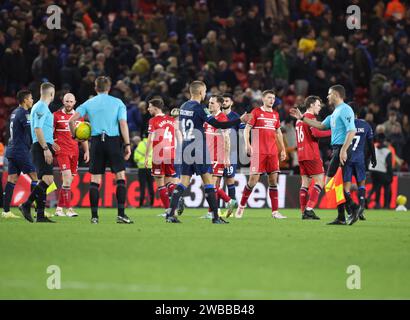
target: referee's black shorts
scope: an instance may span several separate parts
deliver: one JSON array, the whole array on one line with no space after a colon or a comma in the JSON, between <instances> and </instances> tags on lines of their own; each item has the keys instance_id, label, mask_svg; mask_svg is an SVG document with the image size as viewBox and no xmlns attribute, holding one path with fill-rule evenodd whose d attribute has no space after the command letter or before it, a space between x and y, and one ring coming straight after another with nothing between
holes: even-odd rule
<instances>
[{"instance_id":1,"label":"referee's black shorts","mask_svg":"<svg viewBox=\"0 0 410 320\"><path fill-rule=\"evenodd\" d=\"M53 162L49 165L45 160L43 147L42 149L41 145L37 142L33 144L32 143L31 149L32 159L39 179L46 175L53 175ZM54 157L54 151L51 144L47 143L48 146Z\"/></svg>"},{"instance_id":2,"label":"referee's black shorts","mask_svg":"<svg viewBox=\"0 0 410 320\"><path fill-rule=\"evenodd\" d=\"M101 135L91 137L90 157L90 161L89 172L92 174L104 174L106 167L110 167L112 173L117 173L125 170L125 162L123 152L123 145L121 140L119 136L113 137L106 136L103 142Z\"/></svg>"},{"instance_id":3,"label":"referee's black shorts","mask_svg":"<svg viewBox=\"0 0 410 320\"><path fill-rule=\"evenodd\" d=\"M343 145L333 145L332 148L332 156L327 171L326 176L330 177L334 177L340 165L340 153L342 146ZM350 146L347 151L347 159L349 159L351 155L352 150L352 146Z\"/></svg>"}]
</instances>

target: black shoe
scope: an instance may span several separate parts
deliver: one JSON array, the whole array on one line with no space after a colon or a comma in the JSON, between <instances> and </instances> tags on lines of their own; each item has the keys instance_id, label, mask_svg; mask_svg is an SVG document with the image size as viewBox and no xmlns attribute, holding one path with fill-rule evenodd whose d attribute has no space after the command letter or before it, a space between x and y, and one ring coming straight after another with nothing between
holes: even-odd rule
<instances>
[{"instance_id":1,"label":"black shoe","mask_svg":"<svg viewBox=\"0 0 410 320\"><path fill-rule=\"evenodd\" d=\"M222 219L222 218L219 217L215 219L212 219L212 223L215 224L228 224L229 222Z\"/></svg>"},{"instance_id":2,"label":"black shoe","mask_svg":"<svg viewBox=\"0 0 410 320\"><path fill-rule=\"evenodd\" d=\"M18 205L20 206L18 207L23 216L28 222L33 223L34 221L31 215L30 208L25 207L24 204L20 204L22 205Z\"/></svg>"},{"instance_id":3,"label":"black shoe","mask_svg":"<svg viewBox=\"0 0 410 320\"><path fill-rule=\"evenodd\" d=\"M336 218L335 220L329 223L326 224L328 225L346 225L346 221L340 220Z\"/></svg>"},{"instance_id":4,"label":"black shoe","mask_svg":"<svg viewBox=\"0 0 410 320\"><path fill-rule=\"evenodd\" d=\"M122 224L133 224L134 222L126 215L122 216L117 216L117 223Z\"/></svg>"},{"instance_id":5,"label":"black shoe","mask_svg":"<svg viewBox=\"0 0 410 320\"><path fill-rule=\"evenodd\" d=\"M36 223L56 223L55 221L48 219L50 218L44 217L37 217L36 219Z\"/></svg>"},{"instance_id":6,"label":"black shoe","mask_svg":"<svg viewBox=\"0 0 410 320\"><path fill-rule=\"evenodd\" d=\"M177 211L177 213L179 216L182 215L183 212L185 208L185 202L183 197L181 197L178 202Z\"/></svg>"},{"instance_id":7,"label":"black shoe","mask_svg":"<svg viewBox=\"0 0 410 320\"><path fill-rule=\"evenodd\" d=\"M360 207L356 205L352 208L352 212L350 216L349 217L348 221L348 225L352 225L356 222L358 221L359 217L359 213Z\"/></svg>"},{"instance_id":8,"label":"black shoe","mask_svg":"<svg viewBox=\"0 0 410 320\"><path fill-rule=\"evenodd\" d=\"M320 220L320 217L317 216L313 210L309 210L305 209L303 214L302 216L302 220Z\"/></svg>"},{"instance_id":9,"label":"black shoe","mask_svg":"<svg viewBox=\"0 0 410 320\"><path fill-rule=\"evenodd\" d=\"M169 223L181 223L176 216L167 216L166 218L166 222Z\"/></svg>"},{"instance_id":10,"label":"black shoe","mask_svg":"<svg viewBox=\"0 0 410 320\"><path fill-rule=\"evenodd\" d=\"M91 219L91 224L98 224L99 222L99 221L98 217L94 217L92 218Z\"/></svg>"},{"instance_id":11,"label":"black shoe","mask_svg":"<svg viewBox=\"0 0 410 320\"><path fill-rule=\"evenodd\" d=\"M366 219L364 215L364 213L365 207L361 206L359 208L359 219L363 221L367 220Z\"/></svg>"}]
</instances>

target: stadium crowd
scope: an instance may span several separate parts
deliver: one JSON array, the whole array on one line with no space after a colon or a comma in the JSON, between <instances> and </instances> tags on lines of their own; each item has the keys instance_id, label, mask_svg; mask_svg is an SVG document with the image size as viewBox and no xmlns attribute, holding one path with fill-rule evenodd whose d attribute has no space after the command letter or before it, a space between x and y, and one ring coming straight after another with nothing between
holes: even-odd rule
<instances>
[{"instance_id":1,"label":"stadium crowd","mask_svg":"<svg viewBox=\"0 0 410 320\"><path fill-rule=\"evenodd\" d=\"M355 101L376 133L384 133L396 153L396 170L407 171L410 160L410 1L355 0L350 1L310 0L226 0L222 1L202 0L125 0L51 1L4 0L0 5L0 133L3 144L7 137L7 123L10 112L16 107L15 95L18 90L28 87L33 93L33 98L37 102L40 84L46 80L55 84L58 91L52 108L59 109L64 93L73 92L79 105L94 94L94 79L100 75L109 75L113 82L111 94L123 100L127 107L129 129L135 143L146 136L148 123L147 99L154 95L161 95L170 109L187 100L189 96L187 84L195 80L205 80L210 93L232 93L235 102L234 110L241 114L260 104L263 90L274 88L277 94L276 105L280 115L289 157L281 166L290 169L297 168L296 143L294 120L287 115L290 108L301 104L307 95L317 95L325 101L329 86L338 83L346 88L348 101ZM361 30L349 30L346 26L346 7L356 3L361 9ZM61 29L47 29L47 6L57 4L62 8ZM329 140L323 139L320 145L325 160L328 152ZM321 110L321 119L332 112L327 106Z\"/></svg>"}]
</instances>

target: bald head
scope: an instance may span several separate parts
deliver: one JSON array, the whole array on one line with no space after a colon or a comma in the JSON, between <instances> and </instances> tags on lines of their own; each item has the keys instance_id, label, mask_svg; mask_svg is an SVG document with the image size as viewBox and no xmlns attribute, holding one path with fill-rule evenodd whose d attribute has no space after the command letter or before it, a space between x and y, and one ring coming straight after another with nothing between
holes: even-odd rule
<instances>
[{"instance_id":1,"label":"bald head","mask_svg":"<svg viewBox=\"0 0 410 320\"><path fill-rule=\"evenodd\" d=\"M72 93L68 93L64 95L63 100L64 110L68 113L72 111L74 107L76 102L75 97Z\"/></svg>"}]
</instances>

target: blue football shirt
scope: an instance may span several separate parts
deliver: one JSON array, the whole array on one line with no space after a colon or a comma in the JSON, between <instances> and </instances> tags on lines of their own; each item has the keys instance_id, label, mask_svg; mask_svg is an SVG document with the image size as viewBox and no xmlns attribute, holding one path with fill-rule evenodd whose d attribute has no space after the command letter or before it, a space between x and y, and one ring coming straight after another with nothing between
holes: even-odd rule
<instances>
[{"instance_id":1,"label":"blue football shirt","mask_svg":"<svg viewBox=\"0 0 410 320\"><path fill-rule=\"evenodd\" d=\"M355 131L356 129L354 122L355 117L353 111L351 107L345 103L342 103L337 106L331 115L326 117L322 123L327 129L331 129L331 145L343 145L346 138L346 136L349 131Z\"/></svg>"},{"instance_id":2,"label":"blue football shirt","mask_svg":"<svg viewBox=\"0 0 410 320\"><path fill-rule=\"evenodd\" d=\"M40 100L34 104L31 110L30 116L31 126L31 132L33 143L39 142L38 141L34 128L41 128L46 142L50 144L54 143L53 135L54 117L47 104Z\"/></svg>"},{"instance_id":3,"label":"blue football shirt","mask_svg":"<svg viewBox=\"0 0 410 320\"><path fill-rule=\"evenodd\" d=\"M356 134L352 142L352 152L350 157L349 162L357 162L364 163L365 159L366 146L366 142L373 139L373 133L372 129L368 123L364 120L360 119L355 119Z\"/></svg>"},{"instance_id":4,"label":"blue football shirt","mask_svg":"<svg viewBox=\"0 0 410 320\"><path fill-rule=\"evenodd\" d=\"M23 157L29 153L32 141L31 133L30 120L30 110L25 110L23 107L19 106L11 113L10 120L10 138L8 142L7 149L5 156L8 158Z\"/></svg>"},{"instance_id":5,"label":"blue football shirt","mask_svg":"<svg viewBox=\"0 0 410 320\"><path fill-rule=\"evenodd\" d=\"M92 129L91 135L94 136L101 135L104 130L107 135L112 137L120 135L119 126L119 120L127 120L127 112L125 104L119 99L104 93L101 93L80 105L76 110L83 118L86 114L88 116Z\"/></svg>"}]
</instances>

